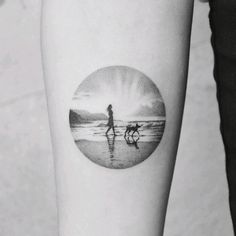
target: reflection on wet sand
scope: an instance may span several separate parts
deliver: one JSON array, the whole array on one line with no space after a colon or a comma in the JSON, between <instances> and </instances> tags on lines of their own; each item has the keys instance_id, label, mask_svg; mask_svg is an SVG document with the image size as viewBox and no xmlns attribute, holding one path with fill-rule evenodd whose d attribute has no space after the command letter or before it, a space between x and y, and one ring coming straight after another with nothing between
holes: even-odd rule
<instances>
[{"instance_id":1,"label":"reflection on wet sand","mask_svg":"<svg viewBox=\"0 0 236 236\"><path fill-rule=\"evenodd\" d=\"M109 153L111 160L111 161L114 160L115 143L115 140L116 136L114 135L108 136L110 135L106 135L108 145ZM124 138L126 142L126 144L130 147L136 147L134 148L139 149L138 142L140 138L138 135L138 137L130 136L124 136Z\"/></svg>"},{"instance_id":2,"label":"reflection on wet sand","mask_svg":"<svg viewBox=\"0 0 236 236\"><path fill-rule=\"evenodd\" d=\"M109 153L111 161L114 160L114 156L115 144L115 137L117 136L113 135L112 136L106 135L108 145L109 151Z\"/></svg>"},{"instance_id":3,"label":"reflection on wet sand","mask_svg":"<svg viewBox=\"0 0 236 236\"><path fill-rule=\"evenodd\" d=\"M139 149L138 142L139 138L140 139L139 135L138 137L130 136L124 136L125 140L126 140L126 144L129 146L133 146L137 149Z\"/></svg>"}]
</instances>

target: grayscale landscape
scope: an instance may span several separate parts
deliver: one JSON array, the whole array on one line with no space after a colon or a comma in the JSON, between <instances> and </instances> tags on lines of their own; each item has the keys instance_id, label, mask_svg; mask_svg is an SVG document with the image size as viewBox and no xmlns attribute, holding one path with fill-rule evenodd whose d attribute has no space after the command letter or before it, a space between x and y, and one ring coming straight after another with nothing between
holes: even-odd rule
<instances>
[{"instance_id":1,"label":"grayscale landscape","mask_svg":"<svg viewBox=\"0 0 236 236\"><path fill-rule=\"evenodd\" d=\"M92 161L104 167L118 169L128 168L140 163L149 157L154 151L160 142L165 128L165 106L159 91L154 83L142 73L132 68L121 66L114 66L101 69L92 74L82 82L75 93L71 110L69 116L71 131L76 144L82 153ZM111 111L106 107L111 106Z\"/></svg>"}]
</instances>

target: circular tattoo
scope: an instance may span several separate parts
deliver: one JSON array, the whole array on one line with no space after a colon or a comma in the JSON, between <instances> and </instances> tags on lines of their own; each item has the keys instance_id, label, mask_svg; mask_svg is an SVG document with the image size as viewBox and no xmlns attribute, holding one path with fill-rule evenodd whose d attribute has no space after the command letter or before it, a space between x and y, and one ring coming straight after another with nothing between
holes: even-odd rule
<instances>
[{"instance_id":1,"label":"circular tattoo","mask_svg":"<svg viewBox=\"0 0 236 236\"><path fill-rule=\"evenodd\" d=\"M107 168L118 169L128 168L137 165L146 159L152 154L159 144L163 135L165 124L165 107L163 99L156 85L143 73L133 68L122 66L112 66L97 70L86 78L78 87L74 94L69 115L69 119L72 135L77 146L82 153L93 162Z\"/></svg>"}]
</instances>

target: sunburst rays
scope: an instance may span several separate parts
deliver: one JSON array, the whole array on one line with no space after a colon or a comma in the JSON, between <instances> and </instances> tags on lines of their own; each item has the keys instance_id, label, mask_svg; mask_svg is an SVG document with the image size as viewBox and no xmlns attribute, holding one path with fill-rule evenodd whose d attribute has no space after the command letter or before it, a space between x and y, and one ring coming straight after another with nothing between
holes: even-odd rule
<instances>
[{"instance_id":1,"label":"sunburst rays","mask_svg":"<svg viewBox=\"0 0 236 236\"><path fill-rule=\"evenodd\" d=\"M117 119L124 119L134 114L143 106L149 107L151 110L153 106L154 108L154 103L163 102L159 91L154 84L150 79L140 72L131 68L120 66L116 67L108 67L97 71L84 80L77 90L73 99L73 103L72 108L77 109L86 110L92 113L102 113L106 112L106 107L110 104L112 104L114 113L114 117Z\"/></svg>"}]
</instances>

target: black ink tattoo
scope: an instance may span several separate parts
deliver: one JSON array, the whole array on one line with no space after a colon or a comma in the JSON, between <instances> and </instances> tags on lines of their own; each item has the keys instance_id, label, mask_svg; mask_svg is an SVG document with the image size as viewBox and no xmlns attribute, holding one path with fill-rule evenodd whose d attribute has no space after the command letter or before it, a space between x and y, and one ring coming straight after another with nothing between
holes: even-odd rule
<instances>
[{"instance_id":1,"label":"black ink tattoo","mask_svg":"<svg viewBox=\"0 0 236 236\"><path fill-rule=\"evenodd\" d=\"M140 163L149 157L155 150L159 144L163 135L165 127L166 117L164 101L157 87L148 77L138 70L129 67L121 66L111 66L96 71L86 78L79 86L75 92L73 98L69 118L72 135L77 146L84 155L95 163L108 168L121 169L132 167Z\"/></svg>"}]
</instances>

